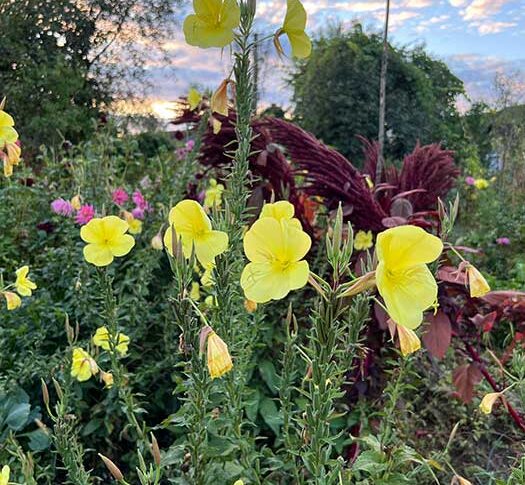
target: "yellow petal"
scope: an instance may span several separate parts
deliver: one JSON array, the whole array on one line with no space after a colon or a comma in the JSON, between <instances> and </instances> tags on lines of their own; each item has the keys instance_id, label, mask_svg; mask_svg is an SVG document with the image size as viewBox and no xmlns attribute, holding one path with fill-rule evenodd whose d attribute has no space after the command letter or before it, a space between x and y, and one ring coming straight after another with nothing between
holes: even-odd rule
<instances>
[{"instance_id":1,"label":"yellow petal","mask_svg":"<svg viewBox=\"0 0 525 485\"><path fill-rule=\"evenodd\" d=\"M228 116L228 101L227 90L229 82L229 79L224 79L220 84L216 91L213 94L211 98L210 105L211 111L218 113L224 116Z\"/></svg>"},{"instance_id":2,"label":"yellow petal","mask_svg":"<svg viewBox=\"0 0 525 485\"><path fill-rule=\"evenodd\" d=\"M291 47L292 52L292 56L297 58L302 59L309 57L311 53L312 48L312 44L310 39L308 35L304 32L286 32L289 39Z\"/></svg>"},{"instance_id":3,"label":"yellow petal","mask_svg":"<svg viewBox=\"0 0 525 485\"><path fill-rule=\"evenodd\" d=\"M259 218L268 217L274 218L278 220L285 219L291 219L294 217L295 209L291 203L287 201L280 201L273 203L268 203L264 204L260 214Z\"/></svg>"},{"instance_id":4,"label":"yellow petal","mask_svg":"<svg viewBox=\"0 0 525 485\"><path fill-rule=\"evenodd\" d=\"M195 235L212 229L211 222L200 204L196 201L187 199L180 202L170 210L169 217L169 222L174 225L177 235L188 234Z\"/></svg>"},{"instance_id":5,"label":"yellow petal","mask_svg":"<svg viewBox=\"0 0 525 485\"><path fill-rule=\"evenodd\" d=\"M502 392L492 392L494 393L489 393L484 396L479 406L480 410L485 414L490 414L492 411L493 406L498 399L502 396Z\"/></svg>"},{"instance_id":6,"label":"yellow petal","mask_svg":"<svg viewBox=\"0 0 525 485\"><path fill-rule=\"evenodd\" d=\"M287 0L287 9L285 17L283 24L283 29L285 32L292 31L304 31L306 26L307 16L306 12L302 4L299 0Z\"/></svg>"},{"instance_id":7,"label":"yellow petal","mask_svg":"<svg viewBox=\"0 0 525 485\"><path fill-rule=\"evenodd\" d=\"M81 227L80 234L82 240L88 243L103 244L105 241L104 225L101 218L93 218L86 224Z\"/></svg>"},{"instance_id":8,"label":"yellow petal","mask_svg":"<svg viewBox=\"0 0 525 485\"><path fill-rule=\"evenodd\" d=\"M405 356L415 352L421 348L421 344L420 340L414 331L404 327L400 325L397 325L397 329L398 333L400 348L402 355Z\"/></svg>"},{"instance_id":9,"label":"yellow petal","mask_svg":"<svg viewBox=\"0 0 525 485\"><path fill-rule=\"evenodd\" d=\"M0 476L0 485L8 485L10 477L10 468L8 465L4 465L2 468Z\"/></svg>"},{"instance_id":10,"label":"yellow petal","mask_svg":"<svg viewBox=\"0 0 525 485\"><path fill-rule=\"evenodd\" d=\"M428 233L419 227L409 225L405 225L388 229L378 235L376 244L378 259L384 262L390 270L405 268L415 265L429 263L437 259L441 254L443 247L442 241L438 238Z\"/></svg>"},{"instance_id":11,"label":"yellow petal","mask_svg":"<svg viewBox=\"0 0 525 485\"><path fill-rule=\"evenodd\" d=\"M188 98L187 96L190 110L195 110L200 103L202 99L202 95L194 88L189 89Z\"/></svg>"},{"instance_id":12,"label":"yellow petal","mask_svg":"<svg viewBox=\"0 0 525 485\"><path fill-rule=\"evenodd\" d=\"M389 271L385 264L380 262L376 270L376 281L379 293L383 297L389 316L398 324L410 329L415 329L422 323L423 311L432 306L437 298L437 284L430 270L424 265L418 265L405 270L394 272Z\"/></svg>"},{"instance_id":13,"label":"yellow petal","mask_svg":"<svg viewBox=\"0 0 525 485\"><path fill-rule=\"evenodd\" d=\"M240 9L239 5L236 0L225 0L222 5L221 14L221 25L225 28L234 29L238 27L240 23Z\"/></svg>"},{"instance_id":14,"label":"yellow petal","mask_svg":"<svg viewBox=\"0 0 525 485\"><path fill-rule=\"evenodd\" d=\"M207 362L210 375L212 379L220 377L231 370L233 366L230 354L229 353L227 344L213 331L209 333L207 340Z\"/></svg>"},{"instance_id":15,"label":"yellow petal","mask_svg":"<svg viewBox=\"0 0 525 485\"><path fill-rule=\"evenodd\" d=\"M85 257L86 261L99 267L107 266L113 262L114 256L112 252L108 246L97 244L87 244L83 249L84 259Z\"/></svg>"},{"instance_id":16,"label":"yellow petal","mask_svg":"<svg viewBox=\"0 0 525 485\"><path fill-rule=\"evenodd\" d=\"M227 250L229 240L228 236L225 232L212 230L194 239L195 253L198 261L205 267L214 262L215 257Z\"/></svg>"}]
</instances>

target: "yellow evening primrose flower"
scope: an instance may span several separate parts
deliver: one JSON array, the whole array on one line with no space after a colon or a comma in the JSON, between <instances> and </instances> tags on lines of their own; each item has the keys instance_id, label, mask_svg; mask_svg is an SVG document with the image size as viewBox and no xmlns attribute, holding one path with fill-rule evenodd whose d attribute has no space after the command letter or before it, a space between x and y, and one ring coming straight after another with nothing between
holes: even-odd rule
<instances>
[{"instance_id":1,"label":"yellow evening primrose flower","mask_svg":"<svg viewBox=\"0 0 525 485\"><path fill-rule=\"evenodd\" d=\"M227 344L212 330L207 337L207 363L211 378L214 379L220 377L231 370L233 366L231 357L229 353Z\"/></svg>"},{"instance_id":2,"label":"yellow evening primrose flower","mask_svg":"<svg viewBox=\"0 0 525 485\"><path fill-rule=\"evenodd\" d=\"M13 292L7 291L2 293L6 300L6 302L7 310L10 311L14 310L20 307L22 302L21 298L15 293Z\"/></svg>"},{"instance_id":3,"label":"yellow evening primrose flower","mask_svg":"<svg viewBox=\"0 0 525 485\"><path fill-rule=\"evenodd\" d=\"M414 331L401 325L397 325L398 336L399 340L400 348L402 355L405 356L415 352L421 348L421 344L420 340Z\"/></svg>"},{"instance_id":4,"label":"yellow evening primrose flower","mask_svg":"<svg viewBox=\"0 0 525 485\"><path fill-rule=\"evenodd\" d=\"M424 311L432 306L437 298L437 284L432 274L426 265L439 257L443 249L443 245L441 240L418 227L409 225L405 225L388 229L378 235L376 243L377 256L379 261L376 271L376 283L380 294L384 301L389 315L395 323L410 329L415 329L422 323Z\"/></svg>"},{"instance_id":5,"label":"yellow evening primrose flower","mask_svg":"<svg viewBox=\"0 0 525 485\"><path fill-rule=\"evenodd\" d=\"M16 290L20 296L31 296L33 290L37 289L37 285L28 278L29 268L27 264L16 271L16 279L15 284Z\"/></svg>"},{"instance_id":6,"label":"yellow evening primrose flower","mask_svg":"<svg viewBox=\"0 0 525 485\"><path fill-rule=\"evenodd\" d=\"M286 34L290 43L292 52L292 56L299 58L305 58L309 56L311 52L312 46L310 38L305 32L307 17L306 12L302 4L299 0L287 0L287 9L284 21L282 26L276 33L274 37L274 43L279 53L282 54L283 50L279 41L279 35Z\"/></svg>"},{"instance_id":7,"label":"yellow evening primrose flower","mask_svg":"<svg viewBox=\"0 0 525 485\"><path fill-rule=\"evenodd\" d=\"M490 287L486 280L483 276L480 271L471 264L468 264L467 269L467 275L471 297L482 297L491 291Z\"/></svg>"},{"instance_id":8,"label":"yellow evening primrose flower","mask_svg":"<svg viewBox=\"0 0 525 485\"><path fill-rule=\"evenodd\" d=\"M140 220L135 218L131 218L131 219L127 221L129 226L128 232L131 234L135 235L136 234L140 234L142 231L143 222Z\"/></svg>"},{"instance_id":9,"label":"yellow evening primrose flower","mask_svg":"<svg viewBox=\"0 0 525 485\"><path fill-rule=\"evenodd\" d=\"M0 485L8 485L10 477L10 468L8 465L4 465L2 468L0 475Z\"/></svg>"},{"instance_id":10,"label":"yellow evening primrose flower","mask_svg":"<svg viewBox=\"0 0 525 485\"><path fill-rule=\"evenodd\" d=\"M97 329L95 334L92 339L94 345L98 346L107 351L111 350L110 349L109 334L107 327L103 326ZM128 336L124 334L119 332L116 337L117 341L116 350L123 356L127 353L130 340Z\"/></svg>"},{"instance_id":11,"label":"yellow evening primrose flower","mask_svg":"<svg viewBox=\"0 0 525 485\"><path fill-rule=\"evenodd\" d=\"M224 191L224 185L220 184L214 179L209 179L209 188L205 191L204 208L220 207L222 203L222 194Z\"/></svg>"},{"instance_id":12,"label":"yellow evening primrose flower","mask_svg":"<svg viewBox=\"0 0 525 485\"><path fill-rule=\"evenodd\" d=\"M189 107L191 111L195 110L199 105L202 99L202 97L201 93L194 88L191 88L188 93L187 99L189 104Z\"/></svg>"},{"instance_id":13,"label":"yellow evening primrose flower","mask_svg":"<svg viewBox=\"0 0 525 485\"><path fill-rule=\"evenodd\" d=\"M486 179L480 178L481 179L476 179L474 182L474 186L479 190L483 190L489 187L489 183Z\"/></svg>"},{"instance_id":14,"label":"yellow evening primrose flower","mask_svg":"<svg viewBox=\"0 0 525 485\"><path fill-rule=\"evenodd\" d=\"M126 233L129 227L127 222L115 216L108 216L103 218L94 218L81 228L80 234L82 239L87 243L83 250L84 257L86 261L99 267L107 266L112 263L115 257L122 257L129 253L135 244L134 237Z\"/></svg>"},{"instance_id":15,"label":"yellow evening primrose flower","mask_svg":"<svg viewBox=\"0 0 525 485\"><path fill-rule=\"evenodd\" d=\"M244 237L244 251L250 263L245 266L241 276L241 284L246 298L257 303L263 303L284 298L291 290L298 289L306 285L309 274L309 265L303 259L311 247L311 239L302 229L291 220L283 219L279 220L272 217L264 217L257 220L247 232Z\"/></svg>"},{"instance_id":16,"label":"yellow evening primrose flower","mask_svg":"<svg viewBox=\"0 0 525 485\"><path fill-rule=\"evenodd\" d=\"M216 47L223 48L232 42L234 38L234 34L233 30L239 26L240 22L240 8L236 0L194 0L193 3L195 13L188 16L184 19L183 29L186 41L189 45L196 46L203 48Z\"/></svg>"},{"instance_id":17,"label":"yellow evening primrose flower","mask_svg":"<svg viewBox=\"0 0 525 485\"><path fill-rule=\"evenodd\" d=\"M211 222L201 205L193 200L183 200L170 210L169 217L170 226L166 231L164 237L164 243L169 253L173 256L172 239L172 226L174 229L177 237L181 239L183 252L186 258L190 258L194 247L196 258L204 268L208 265L214 263L215 257L227 250L228 246L228 236L225 232L214 230L212 228Z\"/></svg>"},{"instance_id":18,"label":"yellow evening primrose flower","mask_svg":"<svg viewBox=\"0 0 525 485\"><path fill-rule=\"evenodd\" d=\"M98 366L94 359L85 351L81 348L77 348L79 347L73 349L72 363L71 368L71 376L75 378L81 382L89 380L92 376L97 374L99 370Z\"/></svg>"},{"instance_id":19,"label":"yellow evening primrose flower","mask_svg":"<svg viewBox=\"0 0 525 485\"><path fill-rule=\"evenodd\" d=\"M363 231L361 230L356 233L354 240L354 248L357 250L365 250L371 248L373 245L373 236L371 231Z\"/></svg>"},{"instance_id":20,"label":"yellow evening primrose flower","mask_svg":"<svg viewBox=\"0 0 525 485\"><path fill-rule=\"evenodd\" d=\"M190 298L195 301L198 301L200 298L200 286L198 282L192 282L192 285L190 293Z\"/></svg>"}]
</instances>

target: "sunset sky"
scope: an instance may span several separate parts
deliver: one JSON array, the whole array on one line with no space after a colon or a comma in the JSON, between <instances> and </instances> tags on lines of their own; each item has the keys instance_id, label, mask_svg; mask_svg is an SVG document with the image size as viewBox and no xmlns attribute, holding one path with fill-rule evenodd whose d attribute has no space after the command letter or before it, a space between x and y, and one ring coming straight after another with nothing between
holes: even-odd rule
<instances>
[{"instance_id":1,"label":"sunset sky","mask_svg":"<svg viewBox=\"0 0 525 485\"><path fill-rule=\"evenodd\" d=\"M391 24L390 33L393 44L411 46L424 43L431 54L447 62L453 72L465 82L469 96L473 99L489 99L492 94L492 83L497 72L513 73L520 70L525 80L525 0L392 0L391 5ZM207 89L217 86L229 68L219 49L199 49L185 44L181 27L183 18L191 9L191 3L185 3L175 27L175 36L164 46L169 56L169 62L158 62L149 64L149 77L153 87L150 96L157 115L169 117L169 102L186 93L191 83ZM367 30L381 30L384 20L385 1L368 0L354 1L330 0L309 0L304 2L308 15L308 32L314 37L331 24L351 25L355 21L360 21ZM261 105L265 106L274 102L286 107L290 106L290 92L284 81L291 63L279 59L274 55L272 42L268 41L260 51L263 57ZM256 30L263 35L273 32L281 25L286 8L286 0L258 0Z\"/></svg>"}]
</instances>

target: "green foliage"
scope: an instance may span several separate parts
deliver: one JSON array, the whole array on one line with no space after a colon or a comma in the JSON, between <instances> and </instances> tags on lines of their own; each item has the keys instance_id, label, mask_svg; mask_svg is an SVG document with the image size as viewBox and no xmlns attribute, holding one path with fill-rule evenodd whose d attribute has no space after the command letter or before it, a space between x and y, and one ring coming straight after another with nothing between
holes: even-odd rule
<instances>
[{"instance_id":1,"label":"green foliage","mask_svg":"<svg viewBox=\"0 0 525 485\"><path fill-rule=\"evenodd\" d=\"M361 145L355 135L361 135L371 139L377 139L378 122L380 61L382 49L382 35L364 33L360 25L356 26L347 33L335 28L315 41L312 54L307 60L299 64L291 79L294 92L293 98L296 104L295 117L304 128L312 132L326 143L332 145L353 161L361 159ZM462 144L463 131L455 104L457 97L464 92L463 83L451 73L446 64L429 56L422 47L411 49L390 45L389 52L386 97L386 155L398 159L413 149L418 139L423 143L442 141L447 148L455 148Z\"/></svg>"}]
</instances>

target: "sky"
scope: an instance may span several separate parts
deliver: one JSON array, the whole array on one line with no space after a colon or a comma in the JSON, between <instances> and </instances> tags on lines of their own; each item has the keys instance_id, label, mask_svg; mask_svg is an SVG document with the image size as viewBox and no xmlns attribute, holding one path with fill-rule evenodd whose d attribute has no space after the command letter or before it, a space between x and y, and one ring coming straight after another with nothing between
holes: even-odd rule
<instances>
[{"instance_id":1,"label":"sky","mask_svg":"<svg viewBox=\"0 0 525 485\"><path fill-rule=\"evenodd\" d=\"M469 98L473 100L490 100L494 95L493 82L497 73L516 74L525 93L525 0L391 0L389 36L394 45L412 46L424 44L431 55L445 61L456 75L464 81ZM214 89L230 70L228 53L221 54L221 49L202 49L185 44L182 32L182 20L192 10L190 2L185 2L175 26L173 37L163 45L168 58L148 63L148 77L152 85L150 99L154 114L169 119L171 102L181 95L186 94L190 86ZM304 5L308 15L307 32L314 38L331 24L339 24L349 27L357 20L367 29L381 31L384 22L385 0L304 0ZM264 60L261 77L260 109L274 102L287 108L291 106L290 93L285 80L292 65L290 61L279 59L275 54L270 40L260 48ZM256 31L263 36L270 34L280 27L286 10L286 0L257 0Z\"/></svg>"}]
</instances>

